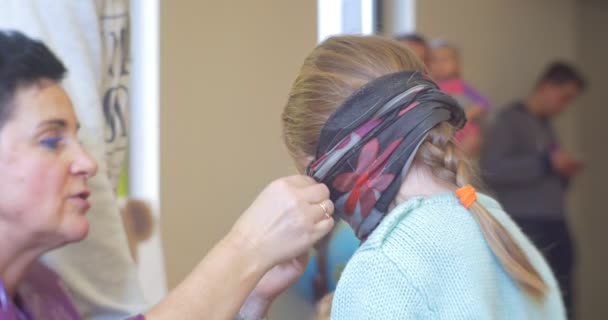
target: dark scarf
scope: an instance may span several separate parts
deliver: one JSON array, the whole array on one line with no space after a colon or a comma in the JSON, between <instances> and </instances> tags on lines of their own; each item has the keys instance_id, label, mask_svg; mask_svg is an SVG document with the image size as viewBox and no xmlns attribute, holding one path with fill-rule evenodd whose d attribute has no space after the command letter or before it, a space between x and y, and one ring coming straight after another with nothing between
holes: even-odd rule
<instances>
[{"instance_id":1,"label":"dark scarf","mask_svg":"<svg viewBox=\"0 0 608 320\"><path fill-rule=\"evenodd\" d=\"M349 223L359 239L365 240L386 214L398 191L419 147L425 139L430 130L443 121L448 121L457 129L463 128L466 118L462 109L453 98L439 90L436 84L422 73L409 71L385 75L370 82L351 95L328 120L321 132L315 160L307 169L307 174L328 186L331 193L331 199L335 204L335 215Z\"/></svg>"}]
</instances>

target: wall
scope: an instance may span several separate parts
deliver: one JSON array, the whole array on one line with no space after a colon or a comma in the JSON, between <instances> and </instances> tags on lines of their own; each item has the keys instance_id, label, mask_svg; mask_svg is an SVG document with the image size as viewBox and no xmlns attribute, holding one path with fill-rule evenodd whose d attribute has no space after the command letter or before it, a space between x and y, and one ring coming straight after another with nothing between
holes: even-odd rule
<instances>
[{"instance_id":1,"label":"wall","mask_svg":"<svg viewBox=\"0 0 608 320\"><path fill-rule=\"evenodd\" d=\"M605 187L608 176L606 161L608 157L608 149L604 147L607 135L606 130L608 91L604 88L608 67L606 60L608 56L608 44L605 40L608 21L608 2L601 0L578 1L579 37L577 41L579 61L590 83L589 91L582 97L579 122L581 147L588 167L577 183L582 189L579 216L575 219L578 229L578 237L582 248L579 269L581 291L580 300L581 304L580 313L582 319L608 319L605 294L608 289L608 278L605 273L608 268L608 251L604 248L607 241L606 230L608 223L605 201L606 194Z\"/></svg>"},{"instance_id":2,"label":"wall","mask_svg":"<svg viewBox=\"0 0 608 320\"><path fill-rule=\"evenodd\" d=\"M456 1L422 0L417 2L417 30L431 38L440 37L453 42L460 47L463 59L465 77L475 84L483 92L490 96L496 105L501 105L518 95L524 95L531 86L545 63L555 58L573 59L575 55L576 19L575 0L540 0L530 1L524 0L500 1L466 0Z\"/></svg>"},{"instance_id":3,"label":"wall","mask_svg":"<svg viewBox=\"0 0 608 320\"><path fill-rule=\"evenodd\" d=\"M511 101L525 97L531 89L539 75L548 63L555 60L579 62L577 40L579 35L578 22L578 1L574 0L494 0L490 1L478 0L447 1L435 0L417 1L417 30L429 38L443 38L459 46L462 59L464 78L473 83L475 87L490 98L494 113ZM578 153L582 153L579 125L579 112L580 100L575 105L557 119L556 127L564 147ZM570 211L579 211L582 191L577 182L570 196Z\"/></svg>"},{"instance_id":4,"label":"wall","mask_svg":"<svg viewBox=\"0 0 608 320\"><path fill-rule=\"evenodd\" d=\"M160 115L161 137L161 188L162 234L169 287L174 287L221 237L266 183L275 178L292 172L280 135L280 115L290 86L304 58L316 43L316 1L259 0L255 1L161 1L161 107ZM276 315L280 320L289 316L281 317L280 309Z\"/></svg>"}]
</instances>

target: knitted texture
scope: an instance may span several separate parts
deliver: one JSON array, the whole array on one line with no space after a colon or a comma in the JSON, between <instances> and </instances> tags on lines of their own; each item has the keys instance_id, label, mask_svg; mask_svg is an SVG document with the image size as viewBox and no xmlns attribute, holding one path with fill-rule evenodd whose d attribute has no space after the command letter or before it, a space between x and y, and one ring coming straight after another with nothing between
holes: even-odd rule
<instances>
[{"instance_id":1,"label":"knitted texture","mask_svg":"<svg viewBox=\"0 0 608 320\"><path fill-rule=\"evenodd\" d=\"M379 319L542 319L560 320L566 318L563 304L557 283L550 269L538 251L494 200L479 193L477 198L511 234L549 286L548 293L542 302L536 301L519 288L501 266L489 247L478 225L470 212L462 206L453 192L427 198L414 198L393 209L355 254L346 267L337 286L332 306L332 320Z\"/></svg>"}]
</instances>

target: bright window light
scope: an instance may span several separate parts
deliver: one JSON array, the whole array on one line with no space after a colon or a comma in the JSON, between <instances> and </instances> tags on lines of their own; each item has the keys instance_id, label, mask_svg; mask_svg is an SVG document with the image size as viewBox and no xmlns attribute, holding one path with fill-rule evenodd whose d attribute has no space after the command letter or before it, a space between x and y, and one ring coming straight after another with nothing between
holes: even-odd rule
<instances>
[{"instance_id":1,"label":"bright window light","mask_svg":"<svg viewBox=\"0 0 608 320\"><path fill-rule=\"evenodd\" d=\"M132 68L131 81L130 136L129 163L129 196L147 201L150 205L158 223L160 204L160 163L159 96L159 0L132 0L131 5ZM139 273L144 296L149 303L157 303L166 293L166 280L159 232L160 228L156 225L156 231L153 237L138 247L139 257Z\"/></svg>"},{"instance_id":2,"label":"bright window light","mask_svg":"<svg viewBox=\"0 0 608 320\"><path fill-rule=\"evenodd\" d=\"M371 34L375 33L375 20L376 0L318 0L318 40L322 41L333 35L344 34Z\"/></svg>"}]
</instances>

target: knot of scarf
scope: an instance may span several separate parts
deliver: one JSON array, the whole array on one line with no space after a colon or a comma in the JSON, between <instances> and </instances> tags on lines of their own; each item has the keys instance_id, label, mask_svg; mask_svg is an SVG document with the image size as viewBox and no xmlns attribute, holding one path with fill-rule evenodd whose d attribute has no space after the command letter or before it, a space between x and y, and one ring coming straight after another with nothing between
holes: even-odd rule
<instances>
[{"instance_id":1,"label":"knot of scarf","mask_svg":"<svg viewBox=\"0 0 608 320\"><path fill-rule=\"evenodd\" d=\"M427 136L429 131L442 122L447 121L458 130L466 123L465 113L455 100L447 94L439 90L438 86L423 73L411 71L405 71L386 75L369 82L346 99L326 123L321 132L315 159L307 169L307 174L328 186L335 205L335 215L349 223L359 239L365 240L388 212L390 206L398 192L403 178L411 165L418 149Z\"/></svg>"}]
</instances>

